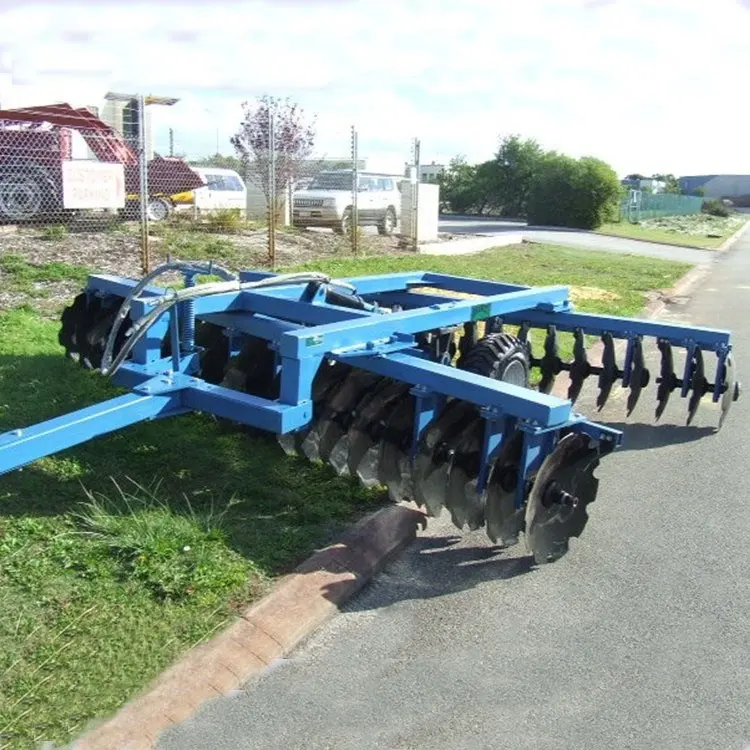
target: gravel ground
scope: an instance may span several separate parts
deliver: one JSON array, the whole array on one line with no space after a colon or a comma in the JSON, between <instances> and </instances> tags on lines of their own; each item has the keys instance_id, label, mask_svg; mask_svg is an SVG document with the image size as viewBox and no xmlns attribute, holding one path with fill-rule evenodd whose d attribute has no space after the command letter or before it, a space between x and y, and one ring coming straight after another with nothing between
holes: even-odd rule
<instances>
[{"instance_id":1,"label":"gravel ground","mask_svg":"<svg viewBox=\"0 0 750 750\"><path fill-rule=\"evenodd\" d=\"M66 230L13 228L0 230L0 256L15 256L37 266L60 262L99 273L108 273L137 278L141 276L140 234L136 224L122 227L97 227L98 231L92 231L90 226L70 227ZM266 267L268 235L266 229L245 229L229 234L214 232L190 231L156 225L150 240L151 268L166 260L170 252L174 259L213 259L233 269ZM276 234L277 265L281 267L295 265L319 258L352 255L350 239L325 231L283 231ZM0 310L28 303L42 310L55 311L78 291L80 284L77 280L36 281L21 292L0 269ZM409 251L400 235L381 237L371 228L364 228L361 235L359 253L363 255L397 254ZM454 238L450 233L439 238L446 241Z\"/></svg>"}]
</instances>

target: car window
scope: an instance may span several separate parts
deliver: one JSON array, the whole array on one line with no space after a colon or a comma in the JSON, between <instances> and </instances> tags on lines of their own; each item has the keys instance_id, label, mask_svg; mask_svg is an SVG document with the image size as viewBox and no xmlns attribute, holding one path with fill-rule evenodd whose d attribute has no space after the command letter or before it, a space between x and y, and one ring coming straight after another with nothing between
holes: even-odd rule
<instances>
[{"instance_id":1,"label":"car window","mask_svg":"<svg viewBox=\"0 0 750 750\"><path fill-rule=\"evenodd\" d=\"M224 177L225 189L231 191L242 191L243 187L241 182L239 178L235 175L228 175Z\"/></svg>"},{"instance_id":2,"label":"car window","mask_svg":"<svg viewBox=\"0 0 750 750\"><path fill-rule=\"evenodd\" d=\"M207 173L205 177L205 181L207 185L210 190L221 190L222 178L220 175Z\"/></svg>"}]
</instances>

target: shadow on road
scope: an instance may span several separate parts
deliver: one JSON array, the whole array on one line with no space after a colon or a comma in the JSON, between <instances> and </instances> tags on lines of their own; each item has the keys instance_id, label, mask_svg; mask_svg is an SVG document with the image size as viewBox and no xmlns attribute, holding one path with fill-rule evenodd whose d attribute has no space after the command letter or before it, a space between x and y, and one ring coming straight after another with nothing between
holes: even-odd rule
<instances>
[{"instance_id":1,"label":"shadow on road","mask_svg":"<svg viewBox=\"0 0 750 750\"><path fill-rule=\"evenodd\" d=\"M471 589L486 582L508 579L531 572L536 566L531 555L509 557L518 547L508 549L488 546L484 530L461 536L450 535L435 537L419 536L410 544L408 553L399 558L393 571L387 570L374 579L360 595L351 599L343 609L354 612L378 609L407 600L424 600L448 595ZM332 584L326 588L326 597L337 599L337 588L348 583Z\"/></svg>"},{"instance_id":2,"label":"shadow on road","mask_svg":"<svg viewBox=\"0 0 750 750\"><path fill-rule=\"evenodd\" d=\"M713 427L703 427L667 424L628 423L620 422L606 422L606 426L622 431L624 436L622 447L617 451L640 450L645 450L686 443L703 439L716 433Z\"/></svg>"}]
</instances>

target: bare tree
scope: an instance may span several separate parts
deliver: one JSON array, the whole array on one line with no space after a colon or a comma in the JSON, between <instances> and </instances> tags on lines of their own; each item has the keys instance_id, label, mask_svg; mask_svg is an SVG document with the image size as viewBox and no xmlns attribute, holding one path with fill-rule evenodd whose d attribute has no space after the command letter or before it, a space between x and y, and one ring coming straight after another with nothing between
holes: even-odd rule
<instances>
[{"instance_id":1,"label":"bare tree","mask_svg":"<svg viewBox=\"0 0 750 750\"><path fill-rule=\"evenodd\" d=\"M316 134L314 125L315 117L307 119L304 110L287 98L283 100L267 95L258 98L254 104L243 102L243 118L238 131L230 140L248 176L252 176L258 183L266 198L269 208L273 207L274 214L278 215L283 195L287 187L302 176L309 158L313 150Z\"/></svg>"}]
</instances>

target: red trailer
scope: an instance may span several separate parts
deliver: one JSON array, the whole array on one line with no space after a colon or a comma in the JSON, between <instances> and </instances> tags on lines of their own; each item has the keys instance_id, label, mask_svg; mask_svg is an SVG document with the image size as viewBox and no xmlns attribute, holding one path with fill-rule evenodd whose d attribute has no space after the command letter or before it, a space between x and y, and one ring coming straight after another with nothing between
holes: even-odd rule
<instances>
[{"instance_id":1,"label":"red trailer","mask_svg":"<svg viewBox=\"0 0 750 750\"><path fill-rule=\"evenodd\" d=\"M0 222L27 222L44 220L83 208L116 208L122 212L136 210L140 199L141 183L138 154L118 132L86 109L74 108L66 103L14 109L0 109ZM147 163L147 182L149 214L153 221L165 218L172 210L171 196L202 187L206 183L182 159L158 156ZM73 131L79 133L95 157L94 161L73 159Z\"/></svg>"}]
</instances>

